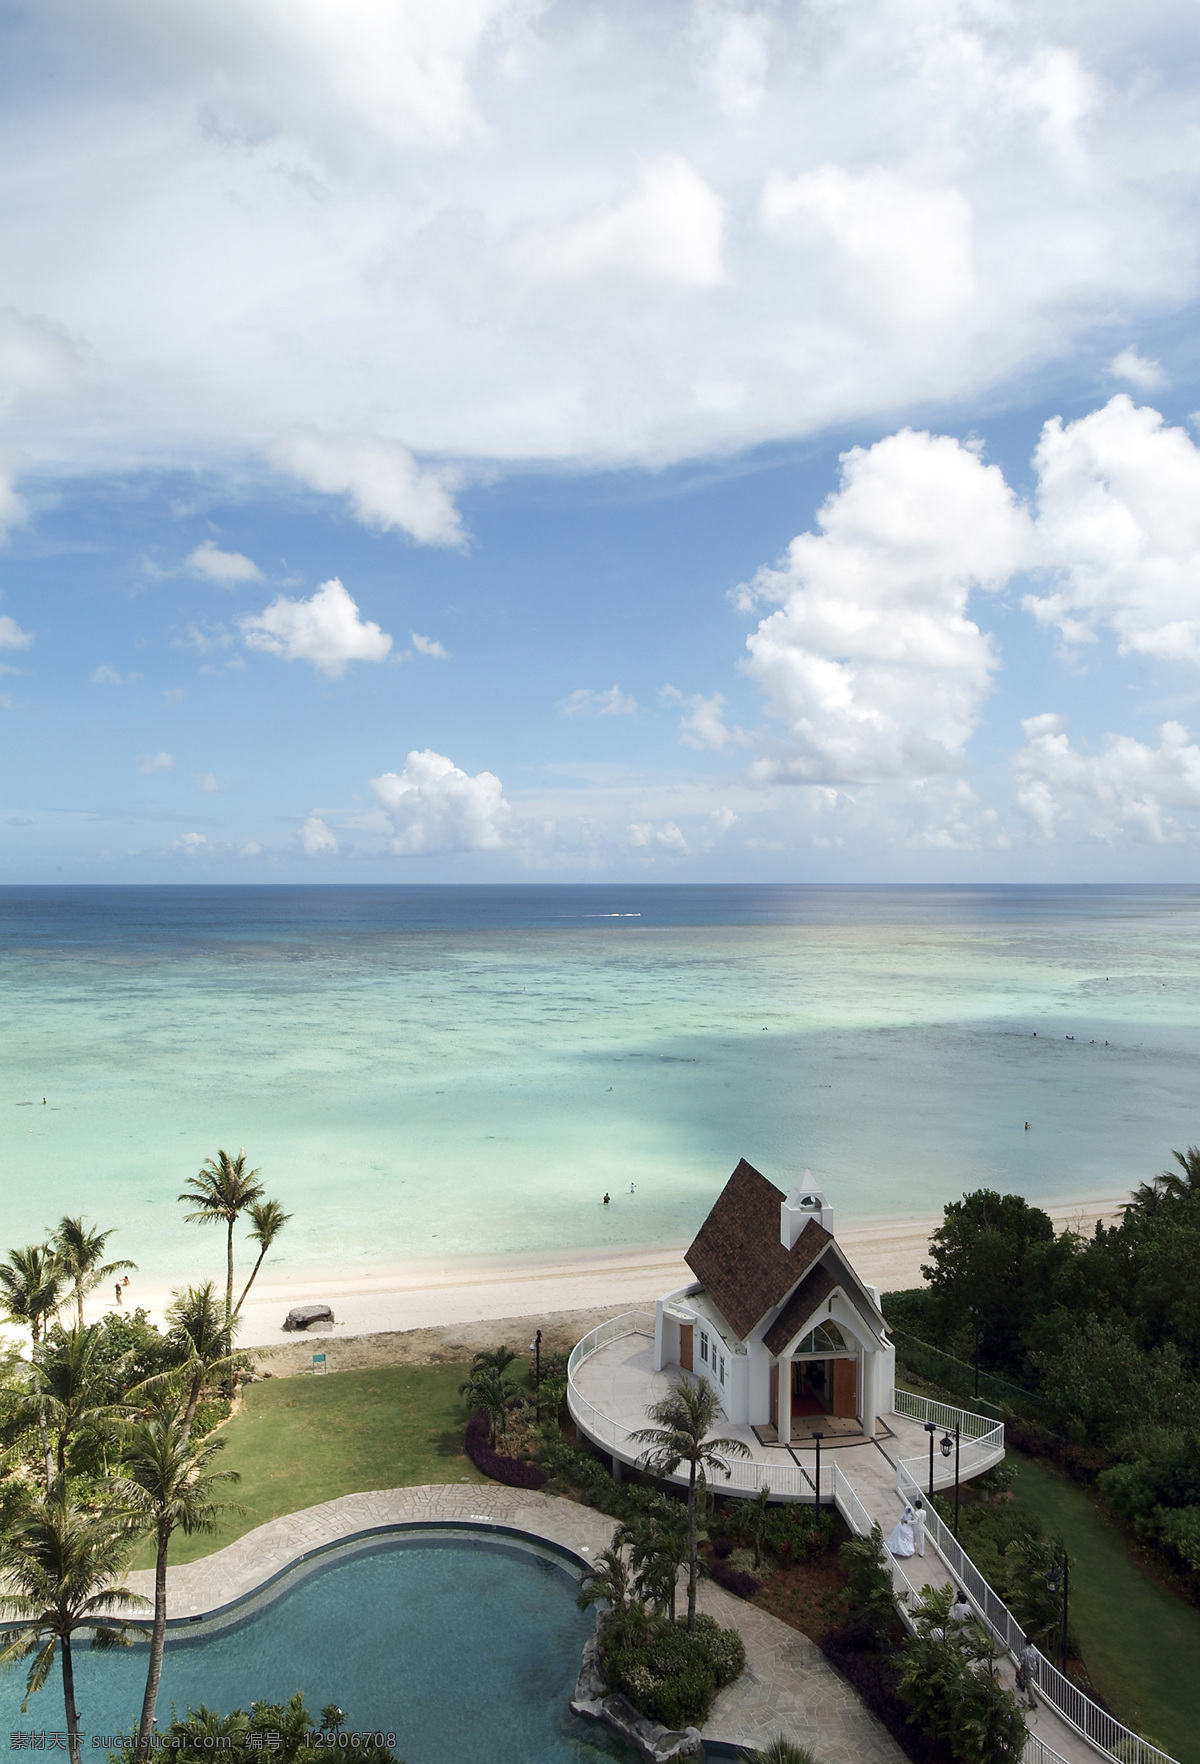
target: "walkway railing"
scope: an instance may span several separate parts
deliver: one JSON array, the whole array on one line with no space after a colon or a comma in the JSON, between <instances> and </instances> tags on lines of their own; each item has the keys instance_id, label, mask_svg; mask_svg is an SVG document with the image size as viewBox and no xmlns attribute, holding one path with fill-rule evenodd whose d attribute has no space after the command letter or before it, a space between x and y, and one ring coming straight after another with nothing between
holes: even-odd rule
<instances>
[{"instance_id":1,"label":"walkway railing","mask_svg":"<svg viewBox=\"0 0 1200 1764\"><path fill-rule=\"evenodd\" d=\"M896 1388L894 1395L895 1412L921 1423L932 1422L939 1431L952 1437L956 1428L959 1432L958 1468L960 1480L968 1480L1003 1460L1005 1430L1002 1422ZM955 1453L943 1457L939 1441L934 1453L934 1490L953 1487L955 1479ZM901 1460L903 1469L928 1494L928 1457ZM897 1490L903 1492L898 1467Z\"/></svg>"},{"instance_id":2,"label":"walkway railing","mask_svg":"<svg viewBox=\"0 0 1200 1764\"><path fill-rule=\"evenodd\" d=\"M580 1367L597 1352L620 1338L633 1334L654 1336L654 1316L642 1311L629 1311L600 1325L583 1338L572 1351L568 1361L568 1408L575 1423L594 1441L627 1462L636 1463L644 1449L625 1425L601 1413L580 1391L575 1378ZM818 1492L813 1472L790 1462L769 1463L733 1457L729 1458L729 1477L716 1476L709 1480L715 1492L755 1496L765 1485L778 1497L815 1503ZM819 1498L824 1504L832 1504L836 1497L834 1467L825 1465L821 1468ZM684 1484L687 1478L678 1474L668 1480Z\"/></svg>"},{"instance_id":3,"label":"walkway railing","mask_svg":"<svg viewBox=\"0 0 1200 1764\"><path fill-rule=\"evenodd\" d=\"M1038 1659L1038 1689L1069 1725L1100 1751L1112 1755L1123 1764L1177 1764L1170 1755L1138 1736L1097 1705L1039 1652ZM1000 1596L993 1590L934 1509L927 1504L926 1535L933 1542L957 1582L963 1587L983 1622L1003 1648L1015 1656L1024 1645L1024 1630ZM903 1463L898 1467L897 1488L903 1498L911 1501L925 1492ZM1040 1764L1026 1750L1026 1764Z\"/></svg>"}]
</instances>

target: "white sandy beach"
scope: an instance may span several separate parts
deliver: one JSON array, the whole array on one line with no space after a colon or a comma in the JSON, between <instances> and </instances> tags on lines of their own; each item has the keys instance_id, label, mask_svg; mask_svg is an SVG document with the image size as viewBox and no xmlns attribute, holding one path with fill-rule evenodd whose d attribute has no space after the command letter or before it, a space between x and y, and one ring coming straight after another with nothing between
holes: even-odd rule
<instances>
[{"instance_id":1,"label":"white sandy beach","mask_svg":"<svg viewBox=\"0 0 1200 1764\"><path fill-rule=\"evenodd\" d=\"M273 1278L268 1261L244 1310L238 1344L250 1348L319 1339L342 1339L487 1321L628 1308L652 1303L656 1297L693 1278L683 1259L686 1243L584 1253L401 1264L389 1275L368 1279L307 1273ZM863 1278L886 1291L918 1286L930 1236L942 1219L928 1217L864 1220L838 1229L838 1238ZM1093 1232L1097 1219L1112 1219L1125 1201L1108 1197L1046 1205L1057 1228ZM327 1303L334 1311L335 1325L297 1337L281 1328L290 1307L313 1302ZM134 1284L126 1302L144 1306L159 1320L170 1294L144 1293ZM192 1276L220 1280L219 1257Z\"/></svg>"}]
</instances>

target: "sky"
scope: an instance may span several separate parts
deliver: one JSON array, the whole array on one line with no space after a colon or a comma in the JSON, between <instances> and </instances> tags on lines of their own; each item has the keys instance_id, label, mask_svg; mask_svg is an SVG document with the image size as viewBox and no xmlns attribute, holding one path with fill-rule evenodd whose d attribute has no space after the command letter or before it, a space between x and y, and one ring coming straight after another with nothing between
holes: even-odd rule
<instances>
[{"instance_id":1,"label":"sky","mask_svg":"<svg viewBox=\"0 0 1200 1764\"><path fill-rule=\"evenodd\" d=\"M0 883L601 880L905 882L1195 880L1200 821L1199 15L1190 0L1041 5L1010 0L268 0L43 0L0 8L0 740Z\"/></svg>"}]
</instances>

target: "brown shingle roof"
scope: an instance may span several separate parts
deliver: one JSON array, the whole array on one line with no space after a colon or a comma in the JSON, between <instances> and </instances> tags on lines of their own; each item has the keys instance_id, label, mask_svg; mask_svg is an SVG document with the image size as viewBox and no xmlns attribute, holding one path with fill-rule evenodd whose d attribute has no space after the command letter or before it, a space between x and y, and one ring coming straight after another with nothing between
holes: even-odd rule
<instances>
[{"instance_id":1,"label":"brown shingle roof","mask_svg":"<svg viewBox=\"0 0 1200 1764\"><path fill-rule=\"evenodd\" d=\"M840 1282L822 1265L815 1268L803 1279L763 1338L765 1345L772 1354L778 1355L794 1337L802 1326L837 1287Z\"/></svg>"},{"instance_id":2,"label":"brown shingle roof","mask_svg":"<svg viewBox=\"0 0 1200 1764\"><path fill-rule=\"evenodd\" d=\"M784 1194L743 1158L732 1174L684 1258L738 1336L744 1339L769 1310L781 1301L833 1239L816 1218L808 1220L792 1251L785 1250L780 1240L780 1207Z\"/></svg>"}]
</instances>

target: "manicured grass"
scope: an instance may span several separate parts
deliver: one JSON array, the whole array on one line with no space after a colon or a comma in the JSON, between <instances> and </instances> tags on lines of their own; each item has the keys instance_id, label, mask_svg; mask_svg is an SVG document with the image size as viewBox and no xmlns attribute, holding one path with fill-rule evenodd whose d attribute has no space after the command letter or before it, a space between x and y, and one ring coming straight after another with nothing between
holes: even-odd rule
<instances>
[{"instance_id":1,"label":"manicured grass","mask_svg":"<svg viewBox=\"0 0 1200 1764\"><path fill-rule=\"evenodd\" d=\"M1119 1719L1185 1764L1200 1764L1200 1722L1197 1715L1197 1668L1200 1663L1200 1611L1162 1585L1136 1561L1120 1529L1106 1520L1082 1489L1023 1455L1010 1451L1008 1461L1018 1470L1015 1493L1037 1515L1046 1533L1062 1539L1070 1557L1070 1623L1092 1680Z\"/></svg>"},{"instance_id":2,"label":"manicured grass","mask_svg":"<svg viewBox=\"0 0 1200 1764\"><path fill-rule=\"evenodd\" d=\"M174 1535L169 1561L182 1563L210 1553L268 1520L348 1493L419 1484L485 1480L463 1452L463 1436L468 1413L457 1389L470 1370L464 1363L420 1367L390 1366L315 1377L303 1375L254 1383L246 1390L244 1408L216 1435L226 1443L213 1468L239 1471L241 1480L227 1492L246 1511L225 1514L217 1535ZM136 1566L150 1566L153 1552L143 1549ZM523 1361L512 1368L514 1376L524 1373Z\"/></svg>"}]
</instances>

